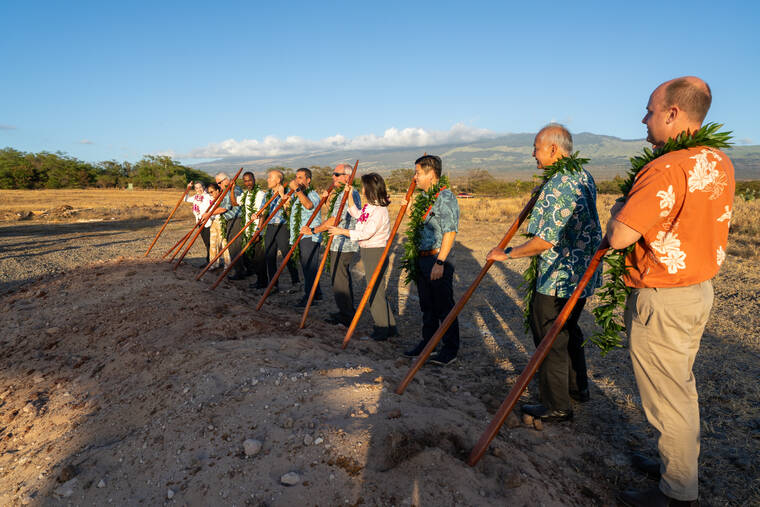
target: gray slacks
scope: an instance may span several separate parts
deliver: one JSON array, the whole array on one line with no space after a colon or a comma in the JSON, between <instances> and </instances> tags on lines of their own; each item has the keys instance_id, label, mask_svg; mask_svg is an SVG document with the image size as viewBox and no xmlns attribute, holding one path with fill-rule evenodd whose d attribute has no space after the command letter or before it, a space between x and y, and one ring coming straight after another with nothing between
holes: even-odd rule
<instances>
[{"instance_id":1,"label":"gray slacks","mask_svg":"<svg viewBox=\"0 0 760 507\"><path fill-rule=\"evenodd\" d=\"M376 327L385 328L396 325L395 317L386 296L386 284L385 275L388 265L388 259L386 258L376 283L371 293L369 300L370 311ZM364 266L366 279L368 284L379 263L380 257L385 248L381 247L375 248L360 248L361 259Z\"/></svg>"}]
</instances>

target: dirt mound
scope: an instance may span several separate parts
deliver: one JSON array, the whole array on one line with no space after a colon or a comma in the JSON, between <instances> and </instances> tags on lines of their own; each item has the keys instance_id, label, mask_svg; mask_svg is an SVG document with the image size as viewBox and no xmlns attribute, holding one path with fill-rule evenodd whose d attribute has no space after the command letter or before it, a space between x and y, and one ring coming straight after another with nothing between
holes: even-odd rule
<instances>
[{"instance_id":1,"label":"dirt mound","mask_svg":"<svg viewBox=\"0 0 760 507\"><path fill-rule=\"evenodd\" d=\"M583 469L595 456L591 442L561 426L540 433L528 428L505 429L475 469L463 463L498 402L474 396L483 389L480 374L461 367L443 369L425 368L403 397L392 393L410 363L398 357L399 345L355 338L345 352L339 348L344 329L312 319L306 330L297 330L297 313L285 307L293 297L278 293L259 313L253 310L257 298L226 282L214 293L206 291L210 281L197 283L189 266L173 272L163 262L124 260L97 264L42 281L0 299L6 329L0 339L4 351L0 375L0 505L67 503L113 505L172 503L194 505L439 505L568 504L611 503L614 492L609 485L593 481Z\"/></svg>"}]
</instances>

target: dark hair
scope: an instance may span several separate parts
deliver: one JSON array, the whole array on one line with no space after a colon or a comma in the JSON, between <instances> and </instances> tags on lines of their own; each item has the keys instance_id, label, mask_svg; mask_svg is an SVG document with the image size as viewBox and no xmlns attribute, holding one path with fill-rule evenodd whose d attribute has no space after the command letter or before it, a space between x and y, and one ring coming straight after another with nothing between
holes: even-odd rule
<instances>
[{"instance_id":1,"label":"dark hair","mask_svg":"<svg viewBox=\"0 0 760 507\"><path fill-rule=\"evenodd\" d=\"M369 203L373 205L386 207L390 204L390 200L388 196L384 180L378 173L369 173L361 176L362 184L364 188L364 193Z\"/></svg>"},{"instance_id":2,"label":"dark hair","mask_svg":"<svg viewBox=\"0 0 760 507\"><path fill-rule=\"evenodd\" d=\"M205 192L206 188L207 190L207 185L202 181L195 181L193 184L193 186L197 185L201 185L201 186Z\"/></svg>"},{"instance_id":3,"label":"dark hair","mask_svg":"<svg viewBox=\"0 0 760 507\"><path fill-rule=\"evenodd\" d=\"M254 182L256 181L255 176L252 172L248 171L244 173L243 172L243 177L247 176L251 176Z\"/></svg>"},{"instance_id":4,"label":"dark hair","mask_svg":"<svg viewBox=\"0 0 760 507\"><path fill-rule=\"evenodd\" d=\"M675 105L687 113L689 118L700 123L703 121L711 105L711 91L708 84L704 82L704 87L700 84L686 78L678 78L669 83L665 90L665 96L666 108Z\"/></svg>"},{"instance_id":5,"label":"dark hair","mask_svg":"<svg viewBox=\"0 0 760 507\"><path fill-rule=\"evenodd\" d=\"M433 170L435 173L437 178L440 178L442 173L442 161L440 157L433 155L426 155L419 158L415 161L415 166L418 165L426 172Z\"/></svg>"},{"instance_id":6,"label":"dark hair","mask_svg":"<svg viewBox=\"0 0 760 507\"><path fill-rule=\"evenodd\" d=\"M306 168L300 168L295 172L301 172L305 173L306 177L311 180L312 178L312 173L310 169Z\"/></svg>"},{"instance_id":7,"label":"dark hair","mask_svg":"<svg viewBox=\"0 0 760 507\"><path fill-rule=\"evenodd\" d=\"M207 191L212 190L221 191L221 189L219 185L217 183L213 182L211 183L209 183L206 188Z\"/></svg>"}]
</instances>

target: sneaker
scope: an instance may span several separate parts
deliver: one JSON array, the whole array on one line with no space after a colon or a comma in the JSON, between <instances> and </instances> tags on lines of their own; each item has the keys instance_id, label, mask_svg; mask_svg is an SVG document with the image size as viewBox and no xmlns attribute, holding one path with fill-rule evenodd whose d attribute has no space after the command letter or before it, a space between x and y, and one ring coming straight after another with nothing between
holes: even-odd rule
<instances>
[{"instance_id":1,"label":"sneaker","mask_svg":"<svg viewBox=\"0 0 760 507\"><path fill-rule=\"evenodd\" d=\"M414 358L420 355L424 349L426 344L426 342L419 342L414 348L404 351L403 354L405 357Z\"/></svg>"},{"instance_id":2,"label":"sneaker","mask_svg":"<svg viewBox=\"0 0 760 507\"><path fill-rule=\"evenodd\" d=\"M443 366L451 364L455 362L457 358L455 353L442 351L433 354L428 361L432 364L439 365Z\"/></svg>"},{"instance_id":3,"label":"sneaker","mask_svg":"<svg viewBox=\"0 0 760 507\"><path fill-rule=\"evenodd\" d=\"M521 407L522 412L545 422L563 422L573 420L573 411L570 409L559 409L551 410L546 406L540 403L535 404L526 404Z\"/></svg>"}]
</instances>

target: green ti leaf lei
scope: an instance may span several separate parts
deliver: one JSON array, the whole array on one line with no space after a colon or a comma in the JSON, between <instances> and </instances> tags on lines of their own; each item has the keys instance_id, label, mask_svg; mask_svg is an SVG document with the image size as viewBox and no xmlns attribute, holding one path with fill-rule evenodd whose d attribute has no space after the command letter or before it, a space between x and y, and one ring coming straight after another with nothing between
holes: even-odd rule
<instances>
[{"instance_id":1,"label":"green ti leaf lei","mask_svg":"<svg viewBox=\"0 0 760 507\"><path fill-rule=\"evenodd\" d=\"M404 283L408 284L413 281L416 281L418 276L418 264L419 250L421 239L421 233L424 226L424 217L428 210L431 209L436 200L438 194L444 186L448 188L449 184L448 176L443 175L440 180L427 191L422 191L417 195L413 204L408 226L406 232L406 236L407 240L404 244L404 252L401 262L401 269L406 272Z\"/></svg>"},{"instance_id":2,"label":"green ti leaf lei","mask_svg":"<svg viewBox=\"0 0 760 507\"><path fill-rule=\"evenodd\" d=\"M626 331L623 319L617 309L624 309L630 288L625 285L623 278L628 268L625 263L626 255L633 250L634 244L623 250L613 250L605 256L604 261L609 268L605 272L607 283L596 294L600 302L592 311L601 330L588 339L600 348L603 356L613 349L622 347L621 335ZM662 147L653 149L644 148L642 154L630 158L631 167L628 171L628 178L619 186L623 195L627 196L633 186L637 175L642 168L657 158L667 153L699 146L705 146L719 149L731 146L731 132L718 132L723 124L709 123L693 133L682 132L674 139L670 138Z\"/></svg>"},{"instance_id":3,"label":"green ti leaf lei","mask_svg":"<svg viewBox=\"0 0 760 507\"><path fill-rule=\"evenodd\" d=\"M562 157L549 166L545 167L541 173L534 176L541 179L540 187L535 191L540 194L544 185L553 177L558 174L569 174L575 172L579 172L583 170L583 165L589 163L589 159L578 157L578 151L568 156ZM524 324L526 332L530 331L531 314L532 310L532 301L536 291L538 274L539 255L535 255L531 259L530 263L522 275L523 281L519 287L525 287L524 304ZM532 234L524 234L524 236L529 238L533 236Z\"/></svg>"},{"instance_id":4,"label":"green ti leaf lei","mask_svg":"<svg viewBox=\"0 0 760 507\"><path fill-rule=\"evenodd\" d=\"M293 214L293 219L291 222L291 231L290 229L291 237L295 240L300 234L301 221L303 206L299 198L294 194L292 197L294 200L289 212ZM292 262L297 262L300 256L300 248L297 243L291 259ZM303 191L307 197L310 192L314 191L314 187L310 184L308 188Z\"/></svg>"},{"instance_id":5,"label":"green ti leaf lei","mask_svg":"<svg viewBox=\"0 0 760 507\"><path fill-rule=\"evenodd\" d=\"M255 196L261 189L257 182L251 190L244 190L240 199L241 206L245 206L245 212L242 216L241 219L246 221L242 223L243 227L247 221L245 217L248 217L248 220L258 211L255 205ZM245 245L251 238L255 232L255 225L253 222L243 233L241 236L241 246ZM246 251L245 255L252 258L254 255L254 248L250 248ZM250 201L247 205L246 200L250 194L252 197Z\"/></svg>"}]
</instances>

